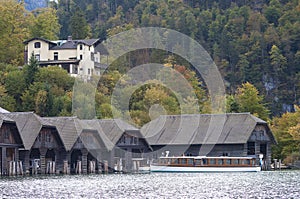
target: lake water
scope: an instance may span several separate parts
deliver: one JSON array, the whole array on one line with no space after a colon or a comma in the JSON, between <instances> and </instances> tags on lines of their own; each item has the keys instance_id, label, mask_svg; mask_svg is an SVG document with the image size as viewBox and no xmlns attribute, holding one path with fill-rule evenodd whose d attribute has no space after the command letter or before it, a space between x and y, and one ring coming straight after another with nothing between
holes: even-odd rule
<instances>
[{"instance_id":1,"label":"lake water","mask_svg":"<svg viewBox=\"0 0 300 199\"><path fill-rule=\"evenodd\" d=\"M12 177L0 178L0 198L300 198L300 171L277 171L275 172L241 173L162 173L140 174L118 174L96 175L51 176L27 177Z\"/></svg>"}]
</instances>

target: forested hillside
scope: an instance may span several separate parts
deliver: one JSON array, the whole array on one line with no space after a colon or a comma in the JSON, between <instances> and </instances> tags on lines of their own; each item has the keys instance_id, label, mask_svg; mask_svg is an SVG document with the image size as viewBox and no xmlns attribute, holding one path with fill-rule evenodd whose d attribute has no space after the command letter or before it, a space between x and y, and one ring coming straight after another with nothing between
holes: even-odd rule
<instances>
[{"instance_id":1,"label":"forested hillside","mask_svg":"<svg viewBox=\"0 0 300 199\"><path fill-rule=\"evenodd\" d=\"M58 4L53 5L57 10L59 21L61 25L60 38L65 38L72 33L75 37L100 37L104 39L109 35L117 33L132 27L158 26L177 30L192 37L205 47L219 67L227 84L227 93L234 93L239 85L247 81L255 85L264 96L268 105L274 115L293 110L293 104L299 104L300 100L300 11L299 0L256 0L252 1L238 0L183 0L145 0L141 1L135 0L90 0L86 1L76 0L60 0Z\"/></svg>"},{"instance_id":2,"label":"forested hillside","mask_svg":"<svg viewBox=\"0 0 300 199\"><path fill-rule=\"evenodd\" d=\"M71 34L74 39L91 38L100 38L104 40L110 36L131 28L140 27L164 27L176 30L193 38L207 50L219 68L225 82L227 95L227 112L249 112L271 122L278 144L273 157L284 158L288 161L293 157L299 157L300 140L299 121L299 108L294 109L294 105L300 105L300 0L61 0L48 2L49 7L32 11L25 10L25 4L14 0L0 0L0 106L11 111L34 111L44 116L61 115L72 115L72 85L74 79L68 78L66 73L56 67L44 68L36 68L34 60L20 71L18 66L23 66L24 46L22 42L29 38L36 37L41 37L52 40L65 39ZM199 104L199 110L191 110L203 113L210 113L209 96L204 84L189 64L180 57L156 50L146 49L119 58L101 78L95 98L97 117L102 118L112 117L112 110L116 110L117 114L130 115L136 125L142 125L150 120L149 109L153 104L162 104L167 114L175 114L180 113L179 103L174 93L154 81L138 89L131 98L129 112L111 105L111 96L115 85L122 75L131 68L138 65L151 62L161 63L168 67L172 67L186 78L196 91L196 98L184 98L186 108L195 103ZM125 79L122 83L124 95L128 94L130 82ZM79 115L89 117L89 110L77 110ZM77 96L79 100L84 100L86 96ZM288 113L281 115L287 111L296 113Z\"/></svg>"}]
</instances>

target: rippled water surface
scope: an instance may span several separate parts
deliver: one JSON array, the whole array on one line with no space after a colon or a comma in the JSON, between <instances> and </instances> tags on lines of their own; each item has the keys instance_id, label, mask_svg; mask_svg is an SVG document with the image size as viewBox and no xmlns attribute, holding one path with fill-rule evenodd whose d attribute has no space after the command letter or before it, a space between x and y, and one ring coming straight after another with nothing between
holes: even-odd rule
<instances>
[{"instance_id":1,"label":"rippled water surface","mask_svg":"<svg viewBox=\"0 0 300 199\"><path fill-rule=\"evenodd\" d=\"M300 198L300 171L280 171L276 172L240 173L162 173L140 174L122 174L100 175L54 176L34 177L0 178L0 198Z\"/></svg>"}]
</instances>

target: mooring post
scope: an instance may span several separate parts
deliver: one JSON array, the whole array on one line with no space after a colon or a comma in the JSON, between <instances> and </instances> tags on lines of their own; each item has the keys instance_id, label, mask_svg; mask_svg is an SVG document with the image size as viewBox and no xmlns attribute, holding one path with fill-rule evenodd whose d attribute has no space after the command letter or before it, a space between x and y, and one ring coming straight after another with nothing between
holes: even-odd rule
<instances>
[{"instance_id":1,"label":"mooring post","mask_svg":"<svg viewBox=\"0 0 300 199\"><path fill-rule=\"evenodd\" d=\"M104 160L104 172L107 173L108 173L108 161L106 160Z\"/></svg>"},{"instance_id":2,"label":"mooring post","mask_svg":"<svg viewBox=\"0 0 300 199\"><path fill-rule=\"evenodd\" d=\"M279 159L279 170L281 170L281 159Z\"/></svg>"}]
</instances>

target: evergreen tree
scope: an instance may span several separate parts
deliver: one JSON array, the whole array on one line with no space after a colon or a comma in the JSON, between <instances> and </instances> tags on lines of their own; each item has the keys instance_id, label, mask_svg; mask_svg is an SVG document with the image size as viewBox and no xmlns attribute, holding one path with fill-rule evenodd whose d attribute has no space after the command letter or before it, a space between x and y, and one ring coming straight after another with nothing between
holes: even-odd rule
<instances>
[{"instance_id":1,"label":"evergreen tree","mask_svg":"<svg viewBox=\"0 0 300 199\"><path fill-rule=\"evenodd\" d=\"M44 38L50 40L57 40L58 38L59 33L60 29L60 24L59 24L56 10L52 8L46 8L42 9L39 9L34 11L35 18L33 19L33 23L31 28L30 29L31 35L29 35L33 38L37 37Z\"/></svg>"},{"instance_id":2,"label":"evergreen tree","mask_svg":"<svg viewBox=\"0 0 300 199\"><path fill-rule=\"evenodd\" d=\"M72 35L72 38L75 39L86 39L91 37L91 29L89 25L86 20L84 12L79 8L77 7L75 11L73 13L70 19L69 29Z\"/></svg>"},{"instance_id":3,"label":"evergreen tree","mask_svg":"<svg viewBox=\"0 0 300 199\"><path fill-rule=\"evenodd\" d=\"M26 87L30 87L28 86L33 83L36 72L37 74L39 63L38 65L38 61L35 57L33 53L32 52L28 65L25 66L23 72L24 70L24 76L26 84Z\"/></svg>"}]
</instances>

